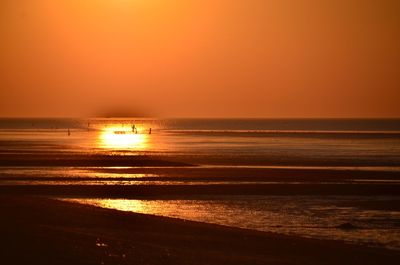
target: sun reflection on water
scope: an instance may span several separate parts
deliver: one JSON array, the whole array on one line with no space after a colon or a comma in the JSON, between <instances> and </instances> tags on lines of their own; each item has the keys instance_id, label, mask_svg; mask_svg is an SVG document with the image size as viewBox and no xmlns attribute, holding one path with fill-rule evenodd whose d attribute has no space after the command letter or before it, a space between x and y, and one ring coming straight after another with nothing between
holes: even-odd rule
<instances>
[{"instance_id":1,"label":"sun reflection on water","mask_svg":"<svg viewBox=\"0 0 400 265\"><path fill-rule=\"evenodd\" d=\"M99 143L100 147L110 149L124 149L145 150L149 148L148 134L140 133L136 133L131 129L126 128L122 127L112 126L113 127L108 127L102 130L99 137Z\"/></svg>"},{"instance_id":2,"label":"sun reflection on water","mask_svg":"<svg viewBox=\"0 0 400 265\"><path fill-rule=\"evenodd\" d=\"M115 199L104 199L100 200L90 199L83 200L75 199L70 199L66 201L70 201L91 204L100 207L112 209L117 209L121 211L126 211L151 214L152 212L152 207L147 206L145 202L146 201L137 200Z\"/></svg>"}]
</instances>

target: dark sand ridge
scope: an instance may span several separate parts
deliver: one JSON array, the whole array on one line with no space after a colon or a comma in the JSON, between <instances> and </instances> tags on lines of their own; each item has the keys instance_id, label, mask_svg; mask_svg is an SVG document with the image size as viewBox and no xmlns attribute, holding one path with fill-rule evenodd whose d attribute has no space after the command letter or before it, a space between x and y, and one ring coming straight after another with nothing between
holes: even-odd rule
<instances>
[{"instance_id":1,"label":"dark sand ridge","mask_svg":"<svg viewBox=\"0 0 400 265\"><path fill-rule=\"evenodd\" d=\"M2 236L0 246L2 264L364 264L397 264L400 257L400 252L345 244L340 242L307 239L199 223L174 219L122 212L51 200L43 198L27 197L13 198L0 195L0 210L2 214L0 221L0 232Z\"/></svg>"},{"instance_id":2,"label":"dark sand ridge","mask_svg":"<svg viewBox=\"0 0 400 265\"><path fill-rule=\"evenodd\" d=\"M122 177L101 177L95 178L44 176L32 177L24 175L1 174L0 179L0 184L4 181L13 181L13 185L0 185L1 194L36 195L84 197L137 198L179 197L184 198L195 195L361 195L368 196L383 195L387 196L400 194L400 185L396 182L400 179L399 172L387 172L348 170L272 169L266 168L212 168L190 167L171 168L165 167L138 167L121 169L109 168L91 168L87 170L104 173L119 173L156 174L156 176L132 178ZM185 181L193 181L192 185L160 185L151 181ZM143 185L117 185L113 180L148 181ZM17 185L20 180L49 181L46 185ZM83 185L88 180L105 181L100 183L105 185ZM225 181L225 183L213 184L206 181ZM67 185L59 185L58 181L67 181ZM265 181L265 183L251 183L257 181ZM247 181L245 185L237 181ZM199 185L195 182L204 182Z\"/></svg>"},{"instance_id":3,"label":"dark sand ridge","mask_svg":"<svg viewBox=\"0 0 400 265\"><path fill-rule=\"evenodd\" d=\"M146 166L118 167L73 167L72 169L88 170L87 172L121 174L144 174L138 178L134 176L130 179L147 180L183 180L188 181L203 180L231 180L238 181L242 180L251 181L280 181L284 182L288 181L327 182L339 182L337 181L350 182L354 180L360 181L366 179L400 181L400 171L391 171L373 170L373 168L365 169L355 167L346 169L340 168L327 168L275 167L262 167L212 166L157 166L157 161L147 158L148 163L152 163L154 165ZM1 179L17 179L38 179L38 176L27 176L22 173L18 174L14 173L2 173ZM42 173L40 178L46 179L52 175L48 176ZM119 177L107 177L110 179L116 179ZM68 179L75 179L69 175ZM84 176L85 180L90 176ZM122 180L128 177L121 177ZM59 180L63 177L57 177ZM150 176L154 174L156 177ZM99 179L99 177L94 178Z\"/></svg>"},{"instance_id":4,"label":"dark sand ridge","mask_svg":"<svg viewBox=\"0 0 400 265\"><path fill-rule=\"evenodd\" d=\"M380 166L395 167L400 167L400 162L397 154L389 157L380 158L373 154L364 154L356 159L354 157L346 156L341 157L333 156L300 156L293 154L276 154L272 153L261 156L257 154L233 154L221 156L217 154L212 155L203 153L194 154L178 153L155 153L148 151L144 151L132 153L132 150L121 150L110 155L95 149L89 150L85 153L81 151L77 152L72 149L63 150L60 146L54 146L52 150L44 150L39 146L37 150L28 149L24 150L20 148L16 150L4 148L0 152L0 167L17 166L36 166L59 167L69 166L82 167L133 166L187 166L212 164L223 165L231 165L236 161L240 161L240 165L259 166L346 166L350 167L363 166L376 167Z\"/></svg>"},{"instance_id":5,"label":"dark sand ridge","mask_svg":"<svg viewBox=\"0 0 400 265\"><path fill-rule=\"evenodd\" d=\"M178 184L184 184L189 182L193 185L198 184L212 184L216 182L220 184L285 184L290 185L294 184L301 185L321 184L325 185L330 184L347 184L364 185L379 184L380 186L375 188L383 190L384 185L388 185L392 186L400 184L400 172L396 171L382 171L351 169L333 169L281 168L219 167L159 167L139 167L119 168L107 167L109 168L95 167L72 168L70 174L64 174L63 169L58 169L49 173L43 172L36 168L32 168L39 174L32 173L31 169L27 168L28 172L6 168L0 175L0 184L8 181L8 184L25 184L44 181L48 184L54 184L61 185L66 184L85 185L94 182L103 185L114 185L120 182L128 182L133 185L140 184L153 185L162 182L166 182L162 184Z\"/></svg>"},{"instance_id":6,"label":"dark sand ridge","mask_svg":"<svg viewBox=\"0 0 400 265\"><path fill-rule=\"evenodd\" d=\"M130 167L139 166L161 166L165 167L172 166L190 166L190 164L179 162L174 162L156 157L152 157L144 155L135 156L115 155L85 154L72 154L52 155L34 154L30 155L24 154L0 154L0 167L40 167L44 166L51 167L101 167L124 166L132 166Z\"/></svg>"},{"instance_id":7,"label":"dark sand ridge","mask_svg":"<svg viewBox=\"0 0 400 265\"><path fill-rule=\"evenodd\" d=\"M358 185L328 184L324 185L316 184L300 184L296 185L286 184L248 184L244 185L230 184L212 184L210 185L25 185L4 185L0 186L0 194L21 195L34 195L57 196L108 198L153 198L168 197L168 196L185 198L195 195L322 195L345 195L349 196L356 195L370 196L385 195L387 196L400 194L400 185L383 184L379 185L373 184L366 184Z\"/></svg>"}]
</instances>

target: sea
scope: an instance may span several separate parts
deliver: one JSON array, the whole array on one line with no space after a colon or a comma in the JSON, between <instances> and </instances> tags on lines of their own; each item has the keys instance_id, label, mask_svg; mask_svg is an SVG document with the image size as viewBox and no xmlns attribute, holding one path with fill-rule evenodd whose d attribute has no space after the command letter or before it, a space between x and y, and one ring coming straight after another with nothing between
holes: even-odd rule
<instances>
[{"instance_id":1,"label":"sea","mask_svg":"<svg viewBox=\"0 0 400 265\"><path fill-rule=\"evenodd\" d=\"M400 250L400 192L400 128L400 119L164 119L142 118L97 118L83 119L61 118L1 118L0 123L0 190L9 192L30 186L43 190L47 187L116 187L120 190L139 187L163 189L170 187L168 194L135 195L135 188L127 197L125 192L119 196L116 192L99 196L94 195L52 194L53 198L106 208L155 215L310 238L344 241L350 243ZM162 164L131 165L126 163L118 164L120 158L130 161L143 158L174 162L168 165ZM112 164L83 164L76 161L84 157L90 160L99 156L104 160L117 161ZM70 163L53 162L67 159ZM174 194L175 189L181 191Z\"/></svg>"}]
</instances>

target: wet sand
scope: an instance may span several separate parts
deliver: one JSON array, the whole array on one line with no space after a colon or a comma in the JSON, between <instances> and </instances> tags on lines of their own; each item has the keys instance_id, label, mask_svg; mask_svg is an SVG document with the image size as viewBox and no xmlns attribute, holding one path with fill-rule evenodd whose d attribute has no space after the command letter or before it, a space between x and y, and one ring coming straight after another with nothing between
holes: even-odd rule
<instances>
[{"instance_id":1,"label":"wet sand","mask_svg":"<svg viewBox=\"0 0 400 265\"><path fill-rule=\"evenodd\" d=\"M171 161L154 156L142 155L136 156L114 155L90 154L78 154L74 153L60 154L56 153L52 154L47 153L43 154L37 152L30 154L19 152L16 154L4 152L0 152L0 167L142 167L157 166L164 167L187 166L191 166L191 164L181 162Z\"/></svg>"},{"instance_id":2,"label":"wet sand","mask_svg":"<svg viewBox=\"0 0 400 265\"><path fill-rule=\"evenodd\" d=\"M358 185L326 184L328 185L312 184L299 184L295 185L289 184L248 184L244 185L234 184L213 184L211 185L25 185L8 185L0 186L0 194L27 195L61 196L76 197L109 198L129 198L133 199L146 198L164 198L168 197L179 198L187 198L194 195L322 195L342 195L372 196L383 195L387 196L400 194L400 185L383 184L379 185L372 184Z\"/></svg>"},{"instance_id":3,"label":"wet sand","mask_svg":"<svg viewBox=\"0 0 400 265\"><path fill-rule=\"evenodd\" d=\"M36 197L20 197L0 196L0 232L2 236L0 246L2 264L396 264L400 257L400 253L396 251L350 245L341 242L307 239L207 224L98 208Z\"/></svg>"},{"instance_id":4,"label":"wet sand","mask_svg":"<svg viewBox=\"0 0 400 265\"><path fill-rule=\"evenodd\" d=\"M118 176L106 177L74 177L44 176L32 177L28 175L8 175L4 172L0 177L0 184L8 181L14 184L0 185L0 194L23 195L62 196L75 197L112 198L158 198L162 197L185 198L200 195L301 195L376 196L381 195L388 196L400 194L400 172L387 172L352 170L311 169L269 168L244 168L226 167L222 168L158 166L154 167L116 168L88 168L92 172L119 174ZM18 185L18 181L48 181L46 184ZM191 182L191 184L158 184L154 181L172 181ZM97 180L103 185L85 185L84 181ZM116 181L131 181L131 185L116 184ZM126 174L141 174L141 177L133 177L122 176ZM61 185L56 181L66 181L67 185ZM153 165L157 165L157 161L149 160ZM241 181L247 182L241 185ZM221 183L212 184L216 181Z\"/></svg>"}]
</instances>

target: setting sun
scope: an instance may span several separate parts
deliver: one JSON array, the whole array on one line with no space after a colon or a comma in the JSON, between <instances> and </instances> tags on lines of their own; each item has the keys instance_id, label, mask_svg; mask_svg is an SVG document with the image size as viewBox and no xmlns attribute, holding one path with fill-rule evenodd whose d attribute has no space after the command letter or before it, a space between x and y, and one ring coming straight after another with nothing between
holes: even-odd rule
<instances>
[{"instance_id":1,"label":"setting sun","mask_svg":"<svg viewBox=\"0 0 400 265\"><path fill-rule=\"evenodd\" d=\"M100 145L102 148L113 149L128 149L143 150L147 148L148 144L148 138L146 134L136 133L129 129L121 127L114 126L114 127L107 128L101 132L100 137Z\"/></svg>"}]
</instances>

